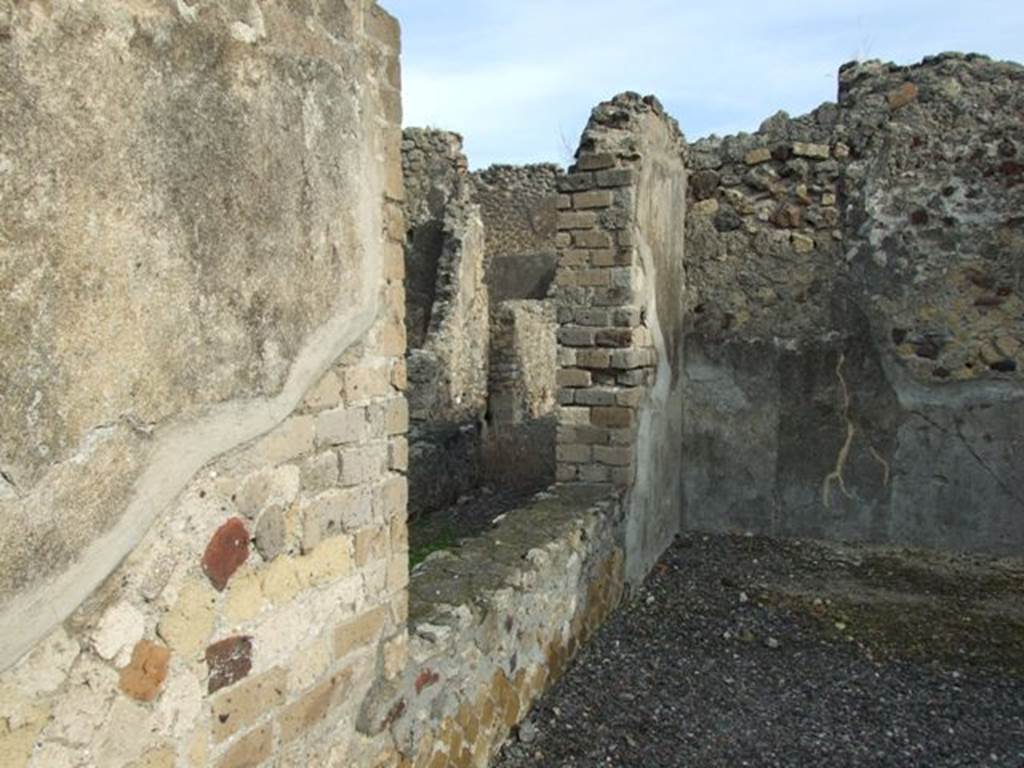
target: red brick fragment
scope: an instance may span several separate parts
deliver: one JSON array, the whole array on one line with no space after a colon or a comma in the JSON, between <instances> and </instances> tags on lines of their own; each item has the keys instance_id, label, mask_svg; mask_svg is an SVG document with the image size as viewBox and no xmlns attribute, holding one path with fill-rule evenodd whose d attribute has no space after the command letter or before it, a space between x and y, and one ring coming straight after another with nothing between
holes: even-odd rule
<instances>
[{"instance_id":1,"label":"red brick fragment","mask_svg":"<svg viewBox=\"0 0 1024 768\"><path fill-rule=\"evenodd\" d=\"M167 675L170 655L170 649L143 639L134 648L129 665L121 669L119 683L122 691L133 698L146 702L154 701Z\"/></svg>"},{"instance_id":2,"label":"red brick fragment","mask_svg":"<svg viewBox=\"0 0 1024 768\"><path fill-rule=\"evenodd\" d=\"M205 653L206 662L209 670L208 687L208 693L212 694L220 689L231 685L247 676L252 669L252 638L248 636L234 636L208 646Z\"/></svg>"},{"instance_id":3,"label":"red brick fragment","mask_svg":"<svg viewBox=\"0 0 1024 768\"><path fill-rule=\"evenodd\" d=\"M428 668L423 670L416 679L415 686L417 694L420 694L424 688L428 687L438 682L440 678L439 674L433 671Z\"/></svg>"},{"instance_id":4,"label":"red brick fragment","mask_svg":"<svg viewBox=\"0 0 1024 768\"><path fill-rule=\"evenodd\" d=\"M224 590L230 578L246 560L248 556L250 535L243 521L238 516L230 519L216 531L207 546L202 559L203 570L217 591Z\"/></svg>"}]
</instances>

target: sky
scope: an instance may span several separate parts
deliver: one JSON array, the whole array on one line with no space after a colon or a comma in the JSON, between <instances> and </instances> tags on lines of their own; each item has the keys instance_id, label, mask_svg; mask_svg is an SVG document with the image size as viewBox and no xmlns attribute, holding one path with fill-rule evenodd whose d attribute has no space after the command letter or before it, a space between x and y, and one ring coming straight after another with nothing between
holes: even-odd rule
<instances>
[{"instance_id":1,"label":"sky","mask_svg":"<svg viewBox=\"0 0 1024 768\"><path fill-rule=\"evenodd\" d=\"M981 52L998 59L1024 60L1024 0L733 0L379 0L402 23L404 124L448 129L463 134L471 167L480 168L495 163L555 162L568 165L593 106L624 90L656 94L690 139L755 130L764 119L782 109L796 116L836 97L836 74L841 63L856 59L879 59L907 64L941 51Z\"/></svg>"}]
</instances>

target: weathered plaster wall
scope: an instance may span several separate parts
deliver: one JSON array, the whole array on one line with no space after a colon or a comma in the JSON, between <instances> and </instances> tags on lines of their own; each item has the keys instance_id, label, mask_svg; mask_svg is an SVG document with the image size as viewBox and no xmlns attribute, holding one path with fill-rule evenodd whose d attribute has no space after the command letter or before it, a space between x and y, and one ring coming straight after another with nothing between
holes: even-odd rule
<instances>
[{"instance_id":1,"label":"weathered plaster wall","mask_svg":"<svg viewBox=\"0 0 1024 768\"><path fill-rule=\"evenodd\" d=\"M979 57L943 55L909 68L870 62L841 69L839 101L800 118L772 117L755 134L700 141L691 146L692 175L687 229L688 307L692 330L686 341L685 513L686 525L1011 552L1024 547L1024 498L1017 488L1024 473L1022 348L1024 324L1020 295L1024 256L1021 105L1024 68Z\"/></svg>"},{"instance_id":2,"label":"weathered plaster wall","mask_svg":"<svg viewBox=\"0 0 1024 768\"><path fill-rule=\"evenodd\" d=\"M500 303L492 313L489 388L487 426L484 444L484 474L487 481L496 487L528 490L545 488L555 483L556 381L557 325L554 300L508 299Z\"/></svg>"},{"instance_id":3,"label":"weathered plaster wall","mask_svg":"<svg viewBox=\"0 0 1024 768\"><path fill-rule=\"evenodd\" d=\"M408 232L406 249L409 356L412 471L410 477L413 515L445 506L481 482L481 435L488 394L489 334L489 301L485 281L484 227L467 177L467 166L459 135L437 130L408 129L403 134L403 168L407 186L406 213Z\"/></svg>"},{"instance_id":4,"label":"weathered plaster wall","mask_svg":"<svg viewBox=\"0 0 1024 768\"><path fill-rule=\"evenodd\" d=\"M496 165L470 175L475 198L480 206L485 228L487 259L487 283L493 307L506 300L534 299L541 300L548 298L557 267L556 238L558 181L565 174L560 167L550 164L536 164L523 166Z\"/></svg>"},{"instance_id":5,"label":"weathered plaster wall","mask_svg":"<svg viewBox=\"0 0 1024 768\"><path fill-rule=\"evenodd\" d=\"M565 175L558 166L547 164L521 166L499 165L471 174L475 199L479 202L485 227L487 284L491 301L490 388L484 451L486 480L496 486L539 490L555 482L556 317L552 291L557 259L558 180Z\"/></svg>"},{"instance_id":6,"label":"weathered plaster wall","mask_svg":"<svg viewBox=\"0 0 1024 768\"><path fill-rule=\"evenodd\" d=\"M569 483L607 484L625 489L625 574L630 583L641 580L679 529L682 388L681 365L683 322L682 299L685 195L685 143L674 120L666 116L656 100L626 93L596 107L581 141L577 161L561 183L558 286L560 410L557 444L558 480Z\"/></svg>"},{"instance_id":7,"label":"weathered plaster wall","mask_svg":"<svg viewBox=\"0 0 1024 768\"><path fill-rule=\"evenodd\" d=\"M0 763L6 766L241 766L275 760L285 765L372 764L381 745L356 736L354 720L363 697L377 677L395 675L404 662L407 577L405 351L397 23L373 3L353 0L331 4L92 2L6 5L0 45L0 280L4 287L0 418L5 530L1 543L4 671L0 676Z\"/></svg>"}]
</instances>

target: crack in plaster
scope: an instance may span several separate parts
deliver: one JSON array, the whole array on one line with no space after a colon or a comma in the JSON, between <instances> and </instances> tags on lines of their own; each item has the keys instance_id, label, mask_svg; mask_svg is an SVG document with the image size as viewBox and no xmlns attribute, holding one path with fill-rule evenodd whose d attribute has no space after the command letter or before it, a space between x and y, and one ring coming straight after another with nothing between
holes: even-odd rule
<instances>
[{"instance_id":1,"label":"crack in plaster","mask_svg":"<svg viewBox=\"0 0 1024 768\"><path fill-rule=\"evenodd\" d=\"M843 474L856 432L856 428L850 416L851 398L848 386L842 371L846 361L845 353L840 353L835 372L839 382L843 398L843 419L846 424L846 438L838 453L834 469L824 479L822 490L822 504L827 509L831 509L831 488L833 482L837 482L843 494L848 498L852 498L852 495L847 488Z\"/></svg>"},{"instance_id":2,"label":"crack in plaster","mask_svg":"<svg viewBox=\"0 0 1024 768\"><path fill-rule=\"evenodd\" d=\"M954 424L957 437L982 469L991 476L996 483L1005 493L1024 507L1024 499L1017 495L1013 490L977 452L971 444L963 434L959 422Z\"/></svg>"},{"instance_id":3,"label":"crack in plaster","mask_svg":"<svg viewBox=\"0 0 1024 768\"><path fill-rule=\"evenodd\" d=\"M1024 507L1024 498L1017 495L1014 491L976 451L973 446L962 432L959 423L955 423L955 434L980 467L992 477L1001 490ZM918 411L911 411L912 415L916 416L946 435L953 435L954 431L940 424L925 414Z\"/></svg>"}]
</instances>

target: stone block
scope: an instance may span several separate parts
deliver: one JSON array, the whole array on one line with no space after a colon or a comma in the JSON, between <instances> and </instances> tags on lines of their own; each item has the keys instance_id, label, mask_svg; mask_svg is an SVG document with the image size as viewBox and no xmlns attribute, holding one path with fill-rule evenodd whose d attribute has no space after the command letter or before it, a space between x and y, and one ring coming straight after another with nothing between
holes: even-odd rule
<instances>
[{"instance_id":1,"label":"stone block","mask_svg":"<svg viewBox=\"0 0 1024 768\"><path fill-rule=\"evenodd\" d=\"M799 157L804 157L812 159L826 160L830 158L830 149L828 145L799 142L793 142L793 154Z\"/></svg>"},{"instance_id":2,"label":"stone block","mask_svg":"<svg viewBox=\"0 0 1024 768\"><path fill-rule=\"evenodd\" d=\"M393 387L403 393L407 388L407 365L403 356L393 362L391 370L391 382Z\"/></svg>"},{"instance_id":3,"label":"stone block","mask_svg":"<svg viewBox=\"0 0 1024 768\"><path fill-rule=\"evenodd\" d=\"M178 654L187 658L194 657L205 645L214 627L214 608L216 604L216 594L207 583L188 579L182 586L173 607L160 620L157 631L160 637Z\"/></svg>"},{"instance_id":4,"label":"stone block","mask_svg":"<svg viewBox=\"0 0 1024 768\"><path fill-rule=\"evenodd\" d=\"M613 240L611 235L603 230L595 229L573 231L573 242L576 247L591 249L598 248L610 248L613 244Z\"/></svg>"},{"instance_id":5,"label":"stone block","mask_svg":"<svg viewBox=\"0 0 1024 768\"><path fill-rule=\"evenodd\" d=\"M379 527L366 528L356 532L355 537L355 563L358 568L363 568L369 563L382 561L389 555L388 538L387 528Z\"/></svg>"},{"instance_id":6,"label":"stone block","mask_svg":"<svg viewBox=\"0 0 1024 768\"><path fill-rule=\"evenodd\" d=\"M631 465L633 458L633 451L632 447L626 446L596 446L594 449L594 460L605 465L621 467Z\"/></svg>"},{"instance_id":7,"label":"stone block","mask_svg":"<svg viewBox=\"0 0 1024 768\"><path fill-rule=\"evenodd\" d=\"M577 390L575 402L580 405L595 406L612 406L616 405L616 390L598 387Z\"/></svg>"},{"instance_id":8,"label":"stone block","mask_svg":"<svg viewBox=\"0 0 1024 768\"><path fill-rule=\"evenodd\" d=\"M133 647L142 639L146 629L146 620L144 614L137 608L125 600L114 605L105 612L92 636L92 645L97 654L102 658L109 661L115 659L126 647Z\"/></svg>"},{"instance_id":9,"label":"stone block","mask_svg":"<svg viewBox=\"0 0 1024 768\"><path fill-rule=\"evenodd\" d=\"M408 650L409 646L407 633L403 630L400 634L386 641L383 646L382 655L384 676L388 680L393 680L399 676L405 668L408 660Z\"/></svg>"},{"instance_id":10,"label":"stone block","mask_svg":"<svg viewBox=\"0 0 1024 768\"><path fill-rule=\"evenodd\" d=\"M635 184L638 178L637 174L633 169L625 168L618 168L599 171L595 174L595 182L598 187L605 188L612 188L629 187Z\"/></svg>"},{"instance_id":11,"label":"stone block","mask_svg":"<svg viewBox=\"0 0 1024 768\"><path fill-rule=\"evenodd\" d=\"M577 443L591 445L603 445L609 443L609 430L587 424L588 425L568 426L560 426L558 429L558 443Z\"/></svg>"},{"instance_id":12,"label":"stone block","mask_svg":"<svg viewBox=\"0 0 1024 768\"><path fill-rule=\"evenodd\" d=\"M556 467L556 482L574 482L578 480L579 474L579 465L563 463L558 463Z\"/></svg>"},{"instance_id":13,"label":"stone block","mask_svg":"<svg viewBox=\"0 0 1024 768\"><path fill-rule=\"evenodd\" d=\"M639 326L642 321L642 313L640 309L636 307L621 307L613 310L611 324L617 327L633 328Z\"/></svg>"},{"instance_id":14,"label":"stone block","mask_svg":"<svg viewBox=\"0 0 1024 768\"><path fill-rule=\"evenodd\" d=\"M405 437L395 436L389 443L388 465L391 470L405 473L408 469L408 442Z\"/></svg>"},{"instance_id":15,"label":"stone block","mask_svg":"<svg viewBox=\"0 0 1024 768\"><path fill-rule=\"evenodd\" d=\"M745 165L752 166L767 162L772 159L771 150L765 147L750 150L744 157Z\"/></svg>"},{"instance_id":16,"label":"stone block","mask_svg":"<svg viewBox=\"0 0 1024 768\"><path fill-rule=\"evenodd\" d=\"M634 408L638 407L646 395L645 389L638 387L630 387L628 388L620 388L617 390L616 405Z\"/></svg>"},{"instance_id":17,"label":"stone block","mask_svg":"<svg viewBox=\"0 0 1024 768\"><path fill-rule=\"evenodd\" d=\"M612 467L610 475L610 479L612 483L618 486L629 486L633 484L635 480L635 464L631 464L627 466L617 467Z\"/></svg>"},{"instance_id":18,"label":"stone block","mask_svg":"<svg viewBox=\"0 0 1024 768\"><path fill-rule=\"evenodd\" d=\"M592 409L591 416L591 423L595 426L609 428L627 428L633 426L635 413L632 409L618 406L611 407L597 407Z\"/></svg>"},{"instance_id":19,"label":"stone block","mask_svg":"<svg viewBox=\"0 0 1024 768\"><path fill-rule=\"evenodd\" d=\"M243 462L255 467L275 466L298 458L313 451L315 434L315 418L309 414L290 418L244 451Z\"/></svg>"},{"instance_id":20,"label":"stone block","mask_svg":"<svg viewBox=\"0 0 1024 768\"><path fill-rule=\"evenodd\" d=\"M576 284L580 286L589 287L594 287L607 286L611 284L611 270L605 269L585 269L578 272L576 276Z\"/></svg>"},{"instance_id":21,"label":"stone block","mask_svg":"<svg viewBox=\"0 0 1024 768\"><path fill-rule=\"evenodd\" d=\"M388 367L384 365L362 366L346 369L344 373L344 394L346 402L350 405L388 396L392 391L391 379Z\"/></svg>"},{"instance_id":22,"label":"stone block","mask_svg":"<svg viewBox=\"0 0 1024 768\"><path fill-rule=\"evenodd\" d=\"M320 410L337 406L341 401L341 383L335 371L328 371L320 380L307 394L304 402L307 408L314 410Z\"/></svg>"},{"instance_id":23,"label":"stone block","mask_svg":"<svg viewBox=\"0 0 1024 768\"><path fill-rule=\"evenodd\" d=\"M590 409L585 407L563 406L558 409L558 417L559 425L571 426L586 425L590 423Z\"/></svg>"},{"instance_id":24,"label":"stone block","mask_svg":"<svg viewBox=\"0 0 1024 768\"><path fill-rule=\"evenodd\" d=\"M306 552L311 551L324 538L348 530L355 530L368 524L373 515L373 497L366 489L360 488L351 489L333 489L301 502L300 511L302 522L302 549Z\"/></svg>"},{"instance_id":25,"label":"stone block","mask_svg":"<svg viewBox=\"0 0 1024 768\"><path fill-rule=\"evenodd\" d=\"M289 557L278 557L266 568L260 573L261 583L261 595L272 603L279 606L286 605L300 592L304 589L303 579L300 575L297 560Z\"/></svg>"},{"instance_id":26,"label":"stone block","mask_svg":"<svg viewBox=\"0 0 1024 768\"><path fill-rule=\"evenodd\" d=\"M257 617L265 605L259 576L251 570L247 570L236 575L229 586L223 608L223 614L229 622L237 625L251 620ZM203 644L210 635L210 631L206 631L202 639Z\"/></svg>"},{"instance_id":27,"label":"stone block","mask_svg":"<svg viewBox=\"0 0 1024 768\"><path fill-rule=\"evenodd\" d=\"M587 387L591 385L592 381L592 375L590 371L579 369L560 369L556 374L556 382L561 387Z\"/></svg>"},{"instance_id":28,"label":"stone block","mask_svg":"<svg viewBox=\"0 0 1024 768\"><path fill-rule=\"evenodd\" d=\"M607 190L593 190L591 191L581 192L577 193L572 196L573 206L576 210L581 210L601 208L605 208L611 206L613 202L613 194Z\"/></svg>"},{"instance_id":29,"label":"stone block","mask_svg":"<svg viewBox=\"0 0 1024 768\"><path fill-rule=\"evenodd\" d=\"M600 369L609 368L611 361L611 353L605 349L578 349L576 363L578 367L590 369Z\"/></svg>"},{"instance_id":30,"label":"stone block","mask_svg":"<svg viewBox=\"0 0 1024 768\"><path fill-rule=\"evenodd\" d=\"M216 764L216 768L253 768L263 763L270 757L273 746L273 733L272 726L267 724L241 737L220 759Z\"/></svg>"},{"instance_id":31,"label":"stone block","mask_svg":"<svg viewBox=\"0 0 1024 768\"><path fill-rule=\"evenodd\" d=\"M366 409L362 407L340 408L320 413L316 419L316 440L319 445L337 445L361 442L368 438L368 427Z\"/></svg>"},{"instance_id":32,"label":"stone block","mask_svg":"<svg viewBox=\"0 0 1024 768\"><path fill-rule=\"evenodd\" d=\"M340 452L340 485L345 486L352 486L372 482L382 475L386 468L387 460L388 446L384 443L346 448Z\"/></svg>"},{"instance_id":33,"label":"stone block","mask_svg":"<svg viewBox=\"0 0 1024 768\"><path fill-rule=\"evenodd\" d=\"M621 350L612 352L610 363L612 367L625 370L656 365L656 356L653 349L633 349L631 350Z\"/></svg>"},{"instance_id":34,"label":"stone block","mask_svg":"<svg viewBox=\"0 0 1024 768\"><path fill-rule=\"evenodd\" d=\"M300 466L300 484L305 493L316 493L336 486L339 474L339 466L338 455L332 450L327 450L303 460Z\"/></svg>"},{"instance_id":35,"label":"stone block","mask_svg":"<svg viewBox=\"0 0 1024 768\"><path fill-rule=\"evenodd\" d=\"M309 554L298 559L295 564L297 574L302 584L314 588L349 576L353 570L351 550L352 537L347 536L335 536L322 542Z\"/></svg>"},{"instance_id":36,"label":"stone block","mask_svg":"<svg viewBox=\"0 0 1024 768\"><path fill-rule=\"evenodd\" d=\"M595 184L595 177L593 173L589 172L574 172L560 178L558 183L559 191L565 193L569 193L591 189Z\"/></svg>"},{"instance_id":37,"label":"stone block","mask_svg":"<svg viewBox=\"0 0 1024 768\"><path fill-rule=\"evenodd\" d=\"M587 445L560 444L556 448L556 458L558 462L577 464L583 464L590 463L593 459L593 450L591 446Z\"/></svg>"},{"instance_id":38,"label":"stone block","mask_svg":"<svg viewBox=\"0 0 1024 768\"><path fill-rule=\"evenodd\" d=\"M595 342L598 346L605 347L614 347L619 348L631 346L634 342L634 334L633 329L625 328L611 328L599 330L595 335Z\"/></svg>"},{"instance_id":39,"label":"stone block","mask_svg":"<svg viewBox=\"0 0 1024 768\"><path fill-rule=\"evenodd\" d=\"M336 628L334 636L334 649L336 658L341 659L352 653L374 645L377 641L383 628L387 613L386 608L381 605L356 618L342 624Z\"/></svg>"},{"instance_id":40,"label":"stone block","mask_svg":"<svg viewBox=\"0 0 1024 768\"><path fill-rule=\"evenodd\" d=\"M286 550L288 541L288 528L284 509L274 506L265 510L258 520L255 528L254 543L262 558L269 562Z\"/></svg>"},{"instance_id":41,"label":"stone block","mask_svg":"<svg viewBox=\"0 0 1024 768\"><path fill-rule=\"evenodd\" d=\"M389 436L404 434L408 431L409 425L409 410L408 401L403 397L399 397L391 399L384 407L384 422L385 434Z\"/></svg>"},{"instance_id":42,"label":"stone block","mask_svg":"<svg viewBox=\"0 0 1024 768\"><path fill-rule=\"evenodd\" d=\"M559 256L559 265L562 267L587 267L590 263L591 251L584 249L568 249L562 251Z\"/></svg>"},{"instance_id":43,"label":"stone block","mask_svg":"<svg viewBox=\"0 0 1024 768\"><path fill-rule=\"evenodd\" d=\"M285 669L281 667L276 667L264 673L247 680L243 683L214 697L211 702L211 733L215 742L221 742L248 728L269 712L283 705L286 700L287 690L287 677Z\"/></svg>"},{"instance_id":44,"label":"stone block","mask_svg":"<svg viewBox=\"0 0 1024 768\"><path fill-rule=\"evenodd\" d=\"M593 464L588 465L581 465L579 475L580 481L586 483L605 483L610 482L611 475L609 467L603 465Z\"/></svg>"},{"instance_id":45,"label":"stone block","mask_svg":"<svg viewBox=\"0 0 1024 768\"><path fill-rule=\"evenodd\" d=\"M607 153L584 153L579 156L574 167L577 171L595 171L607 169L614 167L616 163L614 155Z\"/></svg>"},{"instance_id":46,"label":"stone block","mask_svg":"<svg viewBox=\"0 0 1024 768\"><path fill-rule=\"evenodd\" d=\"M558 228L563 231L578 230L587 230L593 228L597 223L597 217L596 213L589 211L583 212L560 212L558 218Z\"/></svg>"},{"instance_id":47,"label":"stone block","mask_svg":"<svg viewBox=\"0 0 1024 768\"><path fill-rule=\"evenodd\" d=\"M386 280L393 281L400 281L404 280L406 275L404 249L400 243L386 241L384 245L383 266L383 276Z\"/></svg>"},{"instance_id":48,"label":"stone block","mask_svg":"<svg viewBox=\"0 0 1024 768\"><path fill-rule=\"evenodd\" d=\"M304 694L292 704L285 708L278 717L281 742L287 744L295 740L326 722L331 711L341 703L348 692L352 676L352 669L346 669L334 673L325 680Z\"/></svg>"},{"instance_id":49,"label":"stone block","mask_svg":"<svg viewBox=\"0 0 1024 768\"><path fill-rule=\"evenodd\" d=\"M594 345L595 341L595 332L592 328L588 328L573 326L563 326L557 330L557 337L560 344L573 347L589 347Z\"/></svg>"},{"instance_id":50,"label":"stone block","mask_svg":"<svg viewBox=\"0 0 1024 768\"><path fill-rule=\"evenodd\" d=\"M401 475L394 475L384 482L378 490L377 505L377 518L383 520L389 520L396 516L405 516L408 504L408 482L406 477Z\"/></svg>"},{"instance_id":51,"label":"stone block","mask_svg":"<svg viewBox=\"0 0 1024 768\"><path fill-rule=\"evenodd\" d=\"M604 267L627 266L633 264L635 255L632 249L617 248L617 249L607 248L609 249L596 249L591 251L590 262L593 267Z\"/></svg>"}]
</instances>

